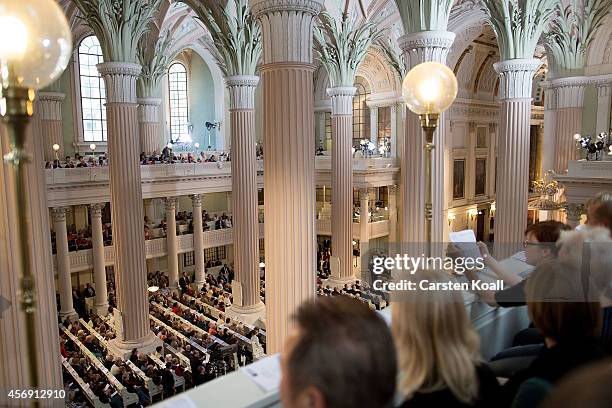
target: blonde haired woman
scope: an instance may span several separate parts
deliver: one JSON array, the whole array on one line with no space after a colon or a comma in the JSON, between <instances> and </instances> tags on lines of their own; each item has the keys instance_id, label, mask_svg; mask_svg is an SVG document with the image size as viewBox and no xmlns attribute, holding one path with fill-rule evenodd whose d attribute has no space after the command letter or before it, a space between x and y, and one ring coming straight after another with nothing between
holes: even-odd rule
<instances>
[{"instance_id":1,"label":"blonde haired woman","mask_svg":"<svg viewBox=\"0 0 612 408\"><path fill-rule=\"evenodd\" d=\"M416 284L417 290L405 292L404 297L393 303L392 310L393 315L392 328L399 358L400 378L400 390L405 399L402 408L426 407L454 407L491 406L495 401L499 386L495 377L488 367L481 362L479 355L479 338L469 322L461 291L447 290L420 290L419 283L426 280L430 283L442 283L452 281L446 273L435 271L423 271L416 274L411 278Z\"/></svg>"}]
</instances>

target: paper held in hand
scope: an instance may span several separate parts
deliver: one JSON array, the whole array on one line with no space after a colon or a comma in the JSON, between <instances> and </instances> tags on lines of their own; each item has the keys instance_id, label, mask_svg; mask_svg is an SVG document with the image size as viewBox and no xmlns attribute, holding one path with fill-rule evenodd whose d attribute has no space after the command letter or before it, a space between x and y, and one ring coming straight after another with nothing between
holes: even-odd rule
<instances>
[{"instance_id":1,"label":"paper held in hand","mask_svg":"<svg viewBox=\"0 0 612 408\"><path fill-rule=\"evenodd\" d=\"M476 238L473 230L468 229L456 232L449 232L449 239L450 241L458 251L453 253L453 257L457 257L477 259L482 257L480 250L476 243Z\"/></svg>"}]
</instances>

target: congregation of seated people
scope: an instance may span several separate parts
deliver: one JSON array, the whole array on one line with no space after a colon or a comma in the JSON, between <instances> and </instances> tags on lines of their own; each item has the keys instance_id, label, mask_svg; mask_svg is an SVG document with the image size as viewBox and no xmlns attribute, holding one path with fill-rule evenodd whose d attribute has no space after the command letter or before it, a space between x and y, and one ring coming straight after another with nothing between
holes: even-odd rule
<instances>
[{"instance_id":1,"label":"congregation of seated people","mask_svg":"<svg viewBox=\"0 0 612 408\"><path fill-rule=\"evenodd\" d=\"M531 325L515 334L513 347L486 361L479 352L481 340L468 315L462 292L418 289L410 292L408 299L394 298L390 326L373 310L388 299L358 281L335 289L326 283L329 275L319 271L317 275L317 299L302 304L295 316L294 330L286 340L281 359L282 376L280 394L284 407L346 408L359 406L376 407L556 407L572 384L580 383L585 390L592 386L596 395L605 396L601 377L593 377L592 372L609 374L612 331L612 194L603 193L588 202L586 225L575 230L558 221L544 221L529 226L525 232L525 262L534 268L528 276L522 277L494 258L484 244L478 244L488 269L509 287L498 292L484 291L476 293L482 301L494 307L526 307ZM261 332L227 316L225 311L232 305L231 286L233 271L226 264L216 275L208 274L202 286L194 287L191 276L183 274L178 282L180 291L161 290L150 296L151 329L165 344L159 355L169 373L164 381L164 369L150 357L134 351L129 360L149 378L159 382L166 395L173 395L176 387L169 377L184 376L188 388L237 368L231 361L221 357L213 366L211 356L224 346L235 346L241 364L254 361L253 348L244 347L244 342L266 344ZM76 340L60 329L62 355L91 388L96 397L121 407L121 394L83 350L89 350L142 405L150 404L151 397L142 380L127 362L109 357L100 341L79 322L63 323ZM108 318L89 316L87 324L107 341L115 337L112 313ZM444 283L457 279L444 271L417 271L410 280ZM163 273L156 272L148 278L168 290L168 277ZM80 389L66 376L76 400ZM568 406L581 406L578 398L568 398ZM468 271L467 279L478 279L479 271ZM82 296L93 296L93 288L85 286ZM594 398L581 388L583 398ZM180 358L190 362L188 370Z\"/></svg>"}]
</instances>

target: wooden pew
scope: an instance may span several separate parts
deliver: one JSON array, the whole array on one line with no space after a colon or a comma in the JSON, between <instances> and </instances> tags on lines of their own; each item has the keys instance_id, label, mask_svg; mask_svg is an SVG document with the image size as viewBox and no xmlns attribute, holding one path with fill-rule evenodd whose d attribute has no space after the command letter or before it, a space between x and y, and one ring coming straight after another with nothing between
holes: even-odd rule
<instances>
[{"instance_id":1,"label":"wooden pew","mask_svg":"<svg viewBox=\"0 0 612 408\"><path fill-rule=\"evenodd\" d=\"M185 294L186 295L182 295L190 301L193 300L199 305L203 307L208 311L210 311L211 316L213 316L217 320L222 312L218 309L215 308L211 305L209 305L201 300L200 298L196 298ZM252 325L241 322L243 326L247 328L252 331L257 328ZM263 343L265 343L266 335L265 330L259 329L259 333L264 339ZM240 334L230 329L230 331L240 335ZM230 315L225 317L231 317ZM237 319L232 319L235 320Z\"/></svg>"},{"instance_id":2,"label":"wooden pew","mask_svg":"<svg viewBox=\"0 0 612 408\"><path fill-rule=\"evenodd\" d=\"M62 363L64 369L69 373L79 386L82 391L87 399L94 408L106 408L111 405L102 403L96 395L91 390L88 383L87 385L74 369L68 362L67 360L63 360Z\"/></svg>"},{"instance_id":3,"label":"wooden pew","mask_svg":"<svg viewBox=\"0 0 612 408\"><path fill-rule=\"evenodd\" d=\"M151 378L147 376L144 372L129 360L126 360L126 365L139 377L144 381L145 387L148 391L150 398L152 402L154 396L161 394L161 387L155 384ZM108 346L107 342L94 328L90 326L81 318L79 321L98 341L103 348L107 351L108 350Z\"/></svg>"},{"instance_id":4,"label":"wooden pew","mask_svg":"<svg viewBox=\"0 0 612 408\"><path fill-rule=\"evenodd\" d=\"M128 392L125 387L102 363L92 352L88 350L86 346L81 343L79 339L74 336L69 330L62 325L60 325L61 329L75 344L92 364L107 377L110 383L120 395L122 397L124 405L127 406L138 402L138 398L137 394Z\"/></svg>"},{"instance_id":5,"label":"wooden pew","mask_svg":"<svg viewBox=\"0 0 612 408\"><path fill-rule=\"evenodd\" d=\"M208 334L207 332L195 325L189 321L173 313L171 309L166 308L155 302L151 302L157 309L170 314L171 317L180 321L194 330L202 334L206 334L207 336L212 338L215 342L225 347L230 345L229 344L213 335ZM191 309L179 302L176 303L184 309Z\"/></svg>"},{"instance_id":6,"label":"wooden pew","mask_svg":"<svg viewBox=\"0 0 612 408\"><path fill-rule=\"evenodd\" d=\"M241 344L245 345L251 349L251 352L253 347L252 340L235 331L228 327L224 323L218 326L221 328L227 328L229 333L234 337L238 339ZM206 315L195 310L191 309L197 316L202 316L206 320L210 322L217 322ZM204 303L198 300L187 295L184 296L189 300L196 300L196 304L199 301L202 306L209 306ZM190 309L190 307L179 302L179 306L183 309Z\"/></svg>"},{"instance_id":7,"label":"wooden pew","mask_svg":"<svg viewBox=\"0 0 612 408\"><path fill-rule=\"evenodd\" d=\"M149 315L150 319L161 326L165 328L170 332L178 337L184 344L188 344L190 345L202 353L208 356L209 352L205 348L189 339L183 334L178 331L152 315ZM187 366L185 367L190 367L190 363L188 358L181 353L175 350L178 356L180 361L187 361ZM174 350L167 344L165 344L165 348L169 350Z\"/></svg>"}]
</instances>

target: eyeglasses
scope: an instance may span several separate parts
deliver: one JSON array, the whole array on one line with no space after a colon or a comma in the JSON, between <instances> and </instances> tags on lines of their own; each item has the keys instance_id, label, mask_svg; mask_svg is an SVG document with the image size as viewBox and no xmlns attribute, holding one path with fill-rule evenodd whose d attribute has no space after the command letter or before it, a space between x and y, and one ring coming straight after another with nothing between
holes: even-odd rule
<instances>
[{"instance_id":1,"label":"eyeglasses","mask_svg":"<svg viewBox=\"0 0 612 408\"><path fill-rule=\"evenodd\" d=\"M540 246L540 243L536 243L535 243L527 240L523 241L523 247L526 248L529 246Z\"/></svg>"}]
</instances>

